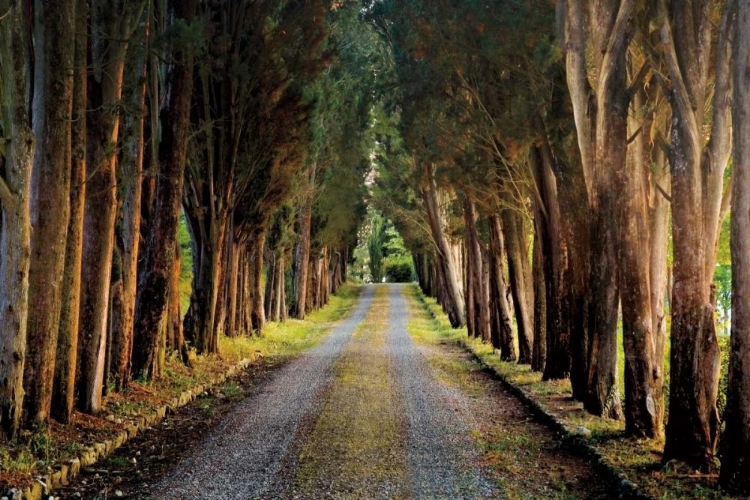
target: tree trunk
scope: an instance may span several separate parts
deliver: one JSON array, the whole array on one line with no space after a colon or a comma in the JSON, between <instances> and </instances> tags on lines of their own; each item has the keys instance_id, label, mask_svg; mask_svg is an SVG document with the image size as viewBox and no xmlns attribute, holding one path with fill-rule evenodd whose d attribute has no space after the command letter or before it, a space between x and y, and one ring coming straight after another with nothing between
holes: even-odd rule
<instances>
[{"instance_id":1,"label":"tree trunk","mask_svg":"<svg viewBox=\"0 0 750 500\"><path fill-rule=\"evenodd\" d=\"M233 337L237 335L237 316L238 298L240 291L238 285L240 273L240 256L241 252L240 245L232 239L231 247L229 247L231 254L229 261L229 268L227 272L229 281L228 288L228 299L229 301L227 314L228 316L228 325L226 333L228 336Z\"/></svg>"},{"instance_id":2,"label":"tree trunk","mask_svg":"<svg viewBox=\"0 0 750 500\"><path fill-rule=\"evenodd\" d=\"M30 101L31 57L27 14L31 6L27 0L16 2L0 21L0 59L9 67L4 67L2 76L4 117L7 121L2 124L4 136L11 138L4 154L4 176L0 181L0 202L2 206L2 216L0 228L0 312L0 381L0 425L6 435L12 439L16 437L21 421L24 394L23 385L23 375L26 347L30 253L30 213L29 206L30 184L34 155L34 137L31 127L28 105Z\"/></svg>"},{"instance_id":3,"label":"tree trunk","mask_svg":"<svg viewBox=\"0 0 750 500\"><path fill-rule=\"evenodd\" d=\"M728 49L732 25L729 21L732 1L725 9L720 28L713 34L713 2L682 6L670 4L671 12L667 12L666 1L659 1L662 24L660 34L664 60L672 85L670 98L673 113L669 157L672 174L673 245L674 255L673 272L671 352L669 414L682 416L668 420L663 461L678 459L699 470L709 471L715 468L713 456L719 429L717 402L719 374L719 351L714 322L715 298L713 294L713 278L724 171L732 148L729 120L730 85ZM705 142L704 111L709 95L714 102L709 142ZM717 53L715 71L711 66L713 49ZM716 75L714 85L707 84L711 73ZM717 40L718 46L712 46L712 40Z\"/></svg>"},{"instance_id":4,"label":"tree trunk","mask_svg":"<svg viewBox=\"0 0 750 500\"><path fill-rule=\"evenodd\" d=\"M722 487L737 495L749 496L750 492L750 0L738 0L734 33L733 54L734 62L733 135L734 151L732 195L731 242L732 268L732 293L731 346L725 418L726 426L722 439L722 461L719 481Z\"/></svg>"},{"instance_id":5,"label":"tree trunk","mask_svg":"<svg viewBox=\"0 0 750 500\"><path fill-rule=\"evenodd\" d=\"M172 349L180 354L181 359L186 366L191 366L188 349L185 341L182 321L181 300L179 287L181 272L181 263L180 244L177 240L175 243L175 259L173 265L170 279L169 302L168 308L169 312L168 316L169 328L171 329L172 341L170 345Z\"/></svg>"},{"instance_id":6,"label":"tree trunk","mask_svg":"<svg viewBox=\"0 0 750 500\"><path fill-rule=\"evenodd\" d=\"M30 311L27 329L27 350L24 376L26 421L31 422L47 422L50 413L62 295L60 284L64 272L66 236L69 217L70 190L71 128L65 125L72 119L73 73L63 68L72 68L75 44L74 20L75 0L48 1L36 0L34 9L35 23L35 54L33 115L34 133L37 140L31 184L30 203L31 223L34 229L31 242L28 297Z\"/></svg>"},{"instance_id":7,"label":"tree trunk","mask_svg":"<svg viewBox=\"0 0 750 500\"><path fill-rule=\"evenodd\" d=\"M473 283L475 278L472 268L473 257L468 256L464 260L465 269L464 276L464 298L466 306L466 321L467 335L470 337L478 337L475 326L477 317L476 306L476 301L474 296L475 288ZM466 227L465 246L471 246L468 227ZM465 214L465 226L468 226L467 220ZM466 254L470 250L466 248ZM466 215L466 210L463 211Z\"/></svg>"},{"instance_id":8,"label":"tree trunk","mask_svg":"<svg viewBox=\"0 0 750 500\"><path fill-rule=\"evenodd\" d=\"M264 312L268 321L278 321L274 314L276 295L276 286L278 258L275 251L271 251L271 258L268 263L268 268L266 274L266 283L264 295Z\"/></svg>"},{"instance_id":9,"label":"tree trunk","mask_svg":"<svg viewBox=\"0 0 750 500\"><path fill-rule=\"evenodd\" d=\"M475 208L469 191L464 201L464 216L466 231L465 239L467 270L466 274L467 290L466 296L467 312L467 325L472 322L473 335L487 342L491 342L490 315L490 309L485 299L484 289L482 248L477 234Z\"/></svg>"},{"instance_id":10,"label":"tree trunk","mask_svg":"<svg viewBox=\"0 0 750 500\"><path fill-rule=\"evenodd\" d=\"M671 191L669 170L664 151L659 144L653 146L650 156L651 178L649 185L651 204L649 208L650 226L650 274L652 327L654 343L654 361L655 379L654 394L656 418L660 426L659 432L663 433L663 426L665 410L664 391L664 363L667 334L666 327L666 298L670 296L668 288L668 252L670 217L670 200L668 196ZM660 119L662 128L669 129L669 116Z\"/></svg>"},{"instance_id":11,"label":"tree trunk","mask_svg":"<svg viewBox=\"0 0 750 500\"><path fill-rule=\"evenodd\" d=\"M224 236L228 224L229 212L218 214L219 219L206 218L203 223L206 227L205 235L201 237L196 245L197 251L194 257L196 271L194 277L190 305L185 318L184 328L187 339L192 341L199 354L214 353L218 352L218 342L217 331L213 328L215 324L216 306L221 286L219 281L222 262L222 252Z\"/></svg>"},{"instance_id":12,"label":"tree trunk","mask_svg":"<svg viewBox=\"0 0 750 500\"><path fill-rule=\"evenodd\" d=\"M286 255L282 255L280 263L278 287L279 301L276 307L279 309L280 321L286 321L288 318L288 311L286 289L286 265L287 259Z\"/></svg>"},{"instance_id":13,"label":"tree trunk","mask_svg":"<svg viewBox=\"0 0 750 500\"><path fill-rule=\"evenodd\" d=\"M587 390L583 391L578 372L572 377L575 397L582 397L586 409L593 414L615 418L622 416L617 383L617 325L619 300L617 251L619 238L618 229L619 201L627 150L627 118L629 93L627 87L626 55L632 33L630 19L633 7L631 0L605 4L596 2L589 4L589 15L585 18L580 0L569 0L564 18L567 77L573 108L586 185L591 205L591 247L589 296L590 328L588 332ZM573 367L578 368L585 360L578 360L574 349ZM590 46L590 61L586 59L586 45ZM590 25L584 27L586 19Z\"/></svg>"},{"instance_id":14,"label":"tree trunk","mask_svg":"<svg viewBox=\"0 0 750 500\"><path fill-rule=\"evenodd\" d=\"M534 317L533 305L534 297L532 270L529 260L528 238L524 216L517 207L516 209L505 209L501 211L502 227L504 233L508 258L509 276L515 311L519 348L519 364L531 364L533 351Z\"/></svg>"},{"instance_id":15,"label":"tree trunk","mask_svg":"<svg viewBox=\"0 0 750 500\"><path fill-rule=\"evenodd\" d=\"M503 258L505 254L503 239L499 216L494 215L489 217L489 248L488 252L490 292L491 337L493 346L501 351L501 359L513 362L517 360L517 356L513 334L511 314L506 294L507 286L505 282L503 270Z\"/></svg>"},{"instance_id":16,"label":"tree trunk","mask_svg":"<svg viewBox=\"0 0 750 500\"><path fill-rule=\"evenodd\" d=\"M570 376L575 398L582 382L586 385L586 379L580 372L585 371L585 345L587 326L585 315L586 307L585 296L578 283L586 283L587 276L582 257L587 244L586 231L576 234L577 241L573 242L569 237L576 223L584 220L580 212L587 211L586 198L581 196L581 189L575 181L580 178L581 172L569 166L560 167L560 161L553 157L549 144L545 142L531 156L541 203L544 208L546 228L543 234L545 288L546 318L546 360L543 375L543 380L559 380ZM558 191L558 180L552 166L556 165L565 175L559 175L561 187ZM577 360L573 367L572 359Z\"/></svg>"},{"instance_id":17,"label":"tree trunk","mask_svg":"<svg viewBox=\"0 0 750 500\"><path fill-rule=\"evenodd\" d=\"M135 114L126 116L123 125L124 141L118 179L119 191L122 195L120 206L120 223L118 224L116 242L119 251L122 280L122 296L113 313L116 317L113 321L111 345L111 368L110 373L117 391L127 387L130 377L131 361L138 275L138 257L140 242L142 189L145 140L144 139L144 121L147 73L145 58L138 58L130 68L128 87L132 93L129 99ZM149 26L146 35L151 31Z\"/></svg>"},{"instance_id":18,"label":"tree trunk","mask_svg":"<svg viewBox=\"0 0 750 500\"><path fill-rule=\"evenodd\" d=\"M134 328L133 372L137 376L149 381L159 370L159 326L164 319L167 303L171 275L174 262L180 215L184 173L187 159L187 149L190 126L190 107L192 95L194 54L191 47L175 50L173 67L168 78L168 105L162 118L162 137L159 149L159 175L156 188L155 208L152 217L146 252L146 268L139 280ZM191 23L196 6L193 1L172 0L170 6L176 18Z\"/></svg>"},{"instance_id":19,"label":"tree trunk","mask_svg":"<svg viewBox=\"0 0 750 500\"><path fill-rule=\"evenodd\" d=\"M655 366L656 348L652 308L652 274L650 269L651 259L643 257L643 246L652 251L648 205L649 181L647 177L651 164L651 155L645 152L646 137L637 131L645 126L643 117L629 118L629 133L634 138L631 145L622 189L621 244L618 256L621 262L620 285L622 291L623 342L625 353L625 416L626 432L632 436L654 438L661 434L661 424L657 410L661 375ZM645 105L645 93L640 89L634 96L634 107L641 110Z\"/></svg>"},{"instance_id":20,"label":"tree trunk","mask_svg":"<svg viewBox=\"0 0 750 500\"><path fill-rule=\"evenodd\" d=\"M546 315L546 288L544 271L545 261L543 245L545 228L541 213L537 210L535 216L535 233L533 253L533 269L532 267L534 302L533 306L534 320L534 327L533 350L531 364L531 370L538 372L543 372L546 362L546 324L547 320Z\"/></svg>"},{"instance_id":21,"label":"tree trunk","mask_svg":"<svg viewBox=\"0 0 750 500\"><path fill-rule=\"evenodd\" d=\"M464 299L461 295L460 291L458 274L454 263L452 250L443 230L440 212L437 200L437 188L434 177L433 168L430 164L426 164L424 169L425 181L428 186L420 191L426 211L432 238L436 248L436 258L441 269L443 279L442 290L444 297L443 306L447 313L452 327L457 328L464 326L466 319Z\"/></svg>"},{"instance_id":22,"label":"tree trunk","mask_svg":"<svg viewBox=\"0 0 750 500\"><path fill-rule=\"evenodd\" d=\"M253 284L252 325L253 330L258 334L262 334L266 319L264 311L263 282L262 283L263 273L263 259L266 237L266 231L264 228L256 237L253 243L253 271L252 280Z\"/></svg>"},{"instance_id":23,"label":"tree trunk","mask_svg":"<svg viewBox=\"0 0 750 500\"><path fill-rule=\"evenodd\" d=\"M71 185L69 194L70 214L66 237L65 266L62 284L61 310L58 333L54 383L51 410L52 417L62 423L68 423L73 411L76 380L76 368L77 362L83 242L83 231L86 182L86 148L87 70L87 46L88 42L87 9L86 0L77 0L75 18L74 90L73 95L72 130Z\"/></svg>"},{"instance_id":24,"label":"tree trunk","mask_svg":"<svg viewBox=\"0 0 750 500\"><path fill-rule=\"evenodd\" d=\"M238 244L237 253L237 282L236 303L233 315L234 315L234 329L232 333L234 337L246 334L243 317L245 295L245 289L244 285L245 281L245 257L246 249Z\"/></svg>"},{"instance_id":25,"label":"tree trunk","mask_svg":"<svg viewBox=\"0 0 750 500\"><path fill-rule=\"evenodd\" d=\"M298 319L304 319L309 306L307 302L308 291L307 287L310 255L310 244L312 217L312 210L316 171L316 164L311 164L308 168L308 185L303 197L298 216L298 238L294 258L294 299L292 316Z\"/></svg>"},{"instance_id":26,"label":"tree trunk","mask_svg":"<svg viewBox=\"0 0 750 500\"><path fill-rule=\"evenodd\" d=\"M231 259L232 232L233 228L227 226L222 242L221 257L218 273L218 284L216 305L214 329L214 333L217 337L222 335L226 335L228 296L227 298L228 288L227 275L229 264L229 259Z\"/></svg>"},{"instance_id":27,"label":"tree trunk","mask_svg":"<svg viewBox=\"0 0 750 500\"><path fill-rule=\"evenodd\" d=\"M108 325L109 293L113 253L117 198L116 166L117 160L116 150L119 134L119 113L126 53L129 39L140 14L131 4L116 5L112 2L106 2L92 9L92 32L98 37L91 42L96 70L90 75L88 83L87 144L87 180L84 225L84 259L82 269L82 281L79 332L78 369L78 408L92 414L100 409L103 386Z\"/></svg>"}]
</instances>

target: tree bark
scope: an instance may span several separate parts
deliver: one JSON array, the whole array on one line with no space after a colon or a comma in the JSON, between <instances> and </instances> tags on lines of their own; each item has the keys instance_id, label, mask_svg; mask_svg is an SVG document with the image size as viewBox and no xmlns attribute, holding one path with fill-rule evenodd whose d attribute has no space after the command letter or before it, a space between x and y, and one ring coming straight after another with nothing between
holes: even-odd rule
<instances>
[{"instance_id":1,"label":"tree bark","mask_svg":"<svg viewBox=\"0 0 750 500\"><path fill-rule=\"evenodd\" d=\"M228 336L233 337L237 335L237 319L238 296L240 292L238 285L240 273L240 258L241 250L239 244L232 239L230 250L231 254L229 261L229 267L227 274L229 282L228 285L228 325L226 333Z\"/></svg>"},{"instance_id":2,"label":"tree bark","mask_svg":"<svg viewBox=\"0 0 750 500\"><path fill-rule=\"evenodd\" d=\"M139 58L131 65L128 86L132 94L129 98L134 114L125 117L123 126L124 136L122 158L118 175L118 190L122 195L120 206L120 222L117 229L116 244L119 252L122 281L122 296L113 312L110 373L117 391L126 388L130 379L138 272L138 259L140 243L141 215L144 151L145 146L144 133L144 123L147 73L146 68L146 58ZM144 35L149 37L150 25Z\"/></svg>"},{"instance_id":3,"label":"tree bark","mask_svg":"<svg viewBox=\"0 0 750 500\"><path fill-rule=\"evenodd\" d=\"M229 212L223 211L217 214L217 219L203 215L197 216L203 220L196 220L195 216L188 217L189 225L193 227L192 232L196 241L194 257L194 264L195 272L190 304L185 320L184 326L186 338L192 342L199 354L214 353L218 352L218 340L215 325L216 306L221 285L219 281L222 262L222 251L225 232L228 226Z\"/></svg>"},{"instance_id":4,"label":"tree bark","mask_svg":"<svg viewBox=\"0 0 750 500\"><path fill-rule=\"evenodd\" d=\"M590 225L592 238L589 285L589 321L587 363L587 383L584 391L577 372L572 378L575 397L583 399L585 408L593 414L616 418L622 416L617 385L617 325L619 300L617 251L618 241L619 188L622 184L627 148L627 119L628 103L626 56L631 34L630 19L633 7L631 0L606 3L590 2L588 16L584 18L581 0L568 0L564 14L567 78L572 101L585 182L591 207ZM573 367L578 368L581 363L574 350ZM587 61L586 45L591 59ZM589 83L589 68L593 76Z\"/></svg>"},{"instance_id":5,"label":"tree bark","mask_svg":"<svg viewBox=\"0 0 750 500\"><path fill-rule=\"evenodd\" d=\"M252 277L253 283L252 327L255 332L261 335L266 321L264 310L263 284L262 280L263 276L263 260L266 237L266 230L262 229L253 242L253 273Z\"/></svg>"},{"instance_id":6,"label":"tree bark","mask_svg":"<svg viewBox=\"0 0 750 500\"><path fill-rule=\"evenodd\" d=\"M544 271L545 259L543 245L545 228L541 215L538 210L535 216L535 232L533 254L533 264L532 268L534 301L533 305L534 323L533 354L532 354L531 367L532 371L543 372L546 362L546 324L547 320L546 315L546 288Z\"/></svg>"},{"instance_id":7,"label":"tree bark","mask_svg":"<svg viewBox=\"0 0 750 500\"><path fill-rule=\"evenodd\" d=\"M727 394L727 405L724 413L726 425L722 440L722 460L719 481L722 487L733 494L747 496L750 492L750 0L737 0L733 47L733 58L734 94L732 111L734 155L733 167L731 231L732 285L731 345Z\"/></svg>"},{"instance_id":8,"label":"tree bark","mask_svg":"<svg viewBox=\"0 0 750 500\"><path fill-rule=\"evenodd\" d=\"M625 354L625 402L624 411L626 432L632 436L654 438L661 434L661 423L658 418L657 399L660 393L657 388L660 377L655 365L656 351L652 309L652 279L650 254L644 259L643 248L652 249L648 208L648 195L649 181L647 177L651 162L645 151L645 136L637 131L645 126L642 117L629 118L629 132L634 138L631 145L622 190L622 212L620 222L620 232L621 244L618 257L621 265L620 286L622 290L622 308L623 342ZM643 109L645 98L643 90L638 90L633 101L635 109Z\"/></svg>"},{"instance_id":9,"label":"tree bark","mask_svg":"<svg viewBox=\"0 0 750 500\"><path fill-rule=\"evenodd\" d=\"M75 44L74 18L75 14L75 0L50 1L36 0L34 4L35 28L35 57L33 119L34 133L37 140L31 184L30 210L33 229L29 275L29 309L35 312L28 317L26 365L24 375L26 421L30 423L45 423L49 418L51 404L62 294L61 283L64 272L66 237L70 207L70 194L71 128L63 125L71 122L73 83L72 73Z\"/></svg>"},{"instance_id":10,"label":"tree bark","mask_svg":"<svg viewBox=\"0 0 750 500\"><path fill-rule=\"evenodd\" d=\"M507 300L506 292L508 288L505 281L503 270L503 258L505 254L503 239L499 216L494 215L489 217L489 243L488 256L489 266L491 333L492 344L495 348L500 350L502 360L514 362L518 359L514 340L510 307Z\"/></svg>"},{"instance_id":11,"label":"tree bark","mask_svg":"<svg viewBox=\"0 0 750 500\"><path fill-rule=\"evenodd\" d=\"M546 358L543 380L557 380L571 377L574 398L578 395L582 385L586 385L585 371L587 328L586 315L586 296L579 285L585 284L588 276L583 257L586 253L588 242L585 220L581 212L589 213L585 194L580 185L582 170L578 171L570 166L561 166L561 162L554 157L548 143L544 142L530 158L534 162L540 201L544 209L547 230L543 234L545 287L546 291ZM573 231L581 221L585 222L583 232ZM574 242L570 237L573 232L578 239ZM562 188L558 189L558 176ZM554 172L554 165L561 172Z\"/></svg>"},{"instance_id":12,"label":"tree bark","mask_svg":"<svg viewBox=\"0 0 750 500\"><path fill-rule=\"evenodd\" d=\"M23 379L27 334L30 251L30 212L29 207L30 185L34 156L35 143L30 121L31 45L27 15L31 6L27 0L15 3L0 22L0 59L4 64L2 78L4 107L7 111L4 117L7 121L2 124L3 134L10 140L3 155L4 175L0 182L0 202L2 209L0 232L0 284L0 381L0 425L7 436L12 439L16 437L21 421L24 394Z\"/></svg>"},{"instance_id":13,"label":"tree bark","mask_svg":"<svg viewBox=\"0 0 750 500\"><path fill-rule=\"evenodd\" d=\"M698 470L710 471L715 468L713 456L719 429L717 402L719 371L719 351L714 322L715 297L712 290L723 179L731 147L731 135L729 123L729 78L730 2L726 8L716 38L712 22L713 2L680 5L670 4L672 10L668 12L666 0L659 1L661 45L665 64L672 85L669 96L673 113L669 157L672 174L673 247L674 253L673 276L669 415L681 415L668 421L663 461L681 460ZM706 100L713 94L713 115L708 143L704 138L704 112ZM712 71L710 54L716 49L714 86L707 84ZM717 38L719 44L714 48L712 41Z\"/></svg>"},{"instance_id":14,"label":"tree bark","mask_svg":"<svg viewBox=\"0 0 750 500\"><path fill-rule=\"evenodd\" d=\"M528 243L528 237L524 217L519 208L512 209L506 208L501 211L502 225L508 258L509 276L513 300L518 336L520 364L531 364L533 355L534 331L534 313L533 309L534 297L532 270L529 260Z\"/></svg>"},{"instance_id":15,"label":"tree bark","mask_svg":"<svg viewBox=\"0 0 750 500\"><path fill-rule=\"evenodd\" d=\"M231 234L233 228L227 226L222 242L221 255L221 261L219 267L217 296L214 329L214 334L217 336L226 335L228 296L227 298L228 288L227 276L231 254L232 237Z\"/></svg>"},{"instance_id":16,"label":"tree bark","mask_svg":"<svg viewBox=\"0 0 750 500\"><path fill-rule=\"evenodd\" d=\"M62 284L61 311L58 332L54 382L51 411L52 417L62 423L68 423L72 415L75 400L76 370L77 361L83 242L84 211L86 184L86 149L87 69L87 49L88 41L87 8L86 0L76 0L75 23L75 48L73 74L74 82L72 113L72 132L71 183L69 195L70 212L65 253L65 266Z\"/></svg>"},{"instance_id":17,"label":"tree bark","mask_svg":"<svg viewBox=\"0 0 750 500\"><path fill-rule=\"evenodd\" d=\"M169 328L171 329L172 340L168 347L179 353L182 362L187 366L191 366L188 349L184 337L181 306L181 300L179 287L181 272L181 263L180 244L178 240L175 243L175 259L172 266L172 270L170 280L168 315Z\"/></svg>"},{"instance_id":18,"label":"tree bark","mask_svg":"<svg viewBox=\"0 0 750 500\"><path fill-rule=\"evenodd\" d=\"M162 137L159 149L159 176L157 181L155 205L146 252L146 268L139 280L134 328L133 372L137 376L149 381L159 370L159 326L164 319L167 303L170 279L174 262L180 215L184 175L187 158L187 149L190 126L190 108L192 96L194 55L192 47L188 46L175 49L173 66L169 76L168 91L168 105L162 119ZM190 23L195 13L195 1L171 0L170 7L176 18Z\"/></svg>"},{"instance_id":19,"label":"tree bark","mask_svg":"<svg viewBox=\"0 0 750 500\"><path fill-rule=\"evenodd\" d=\"M483 272L483 261L481 244L477 235L475 207L469 191L464 201L464 214L466 233L465 239L467 268L466 283L467 325L471 322L473 329L472 334L486 342L491 342L490 315L490 306L485 300Z\"/></svg>"},{"instance_id":20,"label":"tree bark","mask_svg":"<svg viewBox=\"0 0 750 500\"><path fill-rule=\"evenodd\" d=\"M294 257L294 299L292 316L298 319L304 319L309 307L307 303L308 289L308 278L310 254L310 244L312 217L312 209L316 170L316 166L313 162L308 168L307 178L308 186L303 196L298 217L298 239Z\"/></svg>"},{"instance_id":21,"label":"tree bark","mask_svg":"<svg viewBox=\"0 0 750 500\"><path fill-rule=\"evenodd\" d=\"M77 390L79 409L89 414L100 410L103 385L108 324L109 294L114 242L114 234L117 204L116 151L119 135L119 115L125 60L128 44L143 5L137 6L127 2L110 1L95 6L91 12L92 33L97 33L92 42L95 71L89 76L88 87L87 140L87 182L84 223L84 254L80 311Z\"/></svg>"},{"instance_id":22,"label":"tree bark","mask_svg":"<svg viewBox=\"0 0 750 500\"><path fill-rule=\"evenodd\" d=\"M442 291L444 295L444 301L443 306L447 313L452 327L457 328L464 326L466 319L464 298L461 296L458 275L453 258L453 252L443 230L441 218L437 200L437 188L434 176L433 167L429 164L425 164L424 173L427 186L420 191L426 211L432 238L436 248L436 259L441 269L443 281Z\"/></svg>"}]
</instances>

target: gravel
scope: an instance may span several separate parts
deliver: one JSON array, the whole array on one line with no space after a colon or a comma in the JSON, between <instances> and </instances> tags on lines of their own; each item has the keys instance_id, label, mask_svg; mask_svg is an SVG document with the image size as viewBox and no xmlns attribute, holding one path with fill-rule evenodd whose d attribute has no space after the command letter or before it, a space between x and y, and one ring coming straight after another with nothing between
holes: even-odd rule
<instances>
[{"instance_id":1,"label":"gravel","mask_svg":"<svg viewBox=\"0 0 750 500\"><path fill-rule=\"evenodd\" d=\"M289 491L299 471L301 450L309 439L324 406L330 400L335 382L334 367L355 331L371 308L375 287L387 286L389 298L388 330L382 352L387 358L388 383L395 395L394 405L403 442L385 452L405 464L405 473L389 479L396 482L386 489L379 488L352 490L336 481L328 482L325 488L313 488L315 498L386 498L405 494L410 498L451 499L500 497L499 492L480 466L481 457L464 421L468 411L466 396L438 381L434 376L424 356L407 332L408 313L401 285L366 286L353 313L337 327L320 345L288 364L227 415L190 457L180 463L151 489L150 498L168 499L311 498L312 491ZM333 464L341 458L331 456L331 467L324 466L323 476L336 474ZM353 397L335 404L360 405L366 403ZM347 356L369 356L367 350L355 349ZM364 390L358 398L381 396Z\"/></svg>"},{"instance_id":2,"label":"gravel","mask_svg":"<svg viewBox=\"0 0 750 500\"><path fill-rule=\"evenodd\" d=\"M465 396L436 380L422 355L407 331L408 314L405 298L402 293L403 285L390 285L390 332L388 344L392 351L393 361L393 374L405 413L407 458L410 486L415 498L451 498L494 498L500 496L500 492L484 475L478 464L480 458L475 444L470 437L469 430L460 418L467 413Z\"/></svg>"},{"instance_id":3,"label":"gravel","mask_svg":"<svg viewBox=\"0 0 750 500\"><path fill-rule=\"evenodd\" d=\"M320 406L319 395L324 391L332 376L331 367L357 326L364 318L372 302L374 287L364 287L363 294L351 315L336 327L332 333L319 345L281 369L277 375L259 387L257 392L231 411L222 422L196 450L195 454L181 463L152 489L150 497L160 499L224 499L257 498L273 486L273 481L282 468L301 424L317 415Z\"/></svg>"}]
</instances>

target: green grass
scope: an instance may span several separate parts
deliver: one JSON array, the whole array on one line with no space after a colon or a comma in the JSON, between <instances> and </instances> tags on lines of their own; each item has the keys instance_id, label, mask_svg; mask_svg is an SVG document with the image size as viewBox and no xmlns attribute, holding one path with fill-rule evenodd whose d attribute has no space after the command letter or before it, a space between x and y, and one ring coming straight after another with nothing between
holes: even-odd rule
<instances>
[{"instance_id":1,"label":"green grass","mask_svg":"<svg viewBox=\"0 0 750 500\"><path fill-rule=\"evenodd\" d=\"M326 307L308 314L305 320L289 319L283 322L267 324L261 336L241 337L222 337L219 341L219 348L221 355L234 357L238 359L254 357L258 355L268 358L287 358L295 356L317 344L334 323L348 314L351 310L359 294L360 288L350 284L345 284L339 290L338 294L330 297L329 303Z\"/></svg>"}]
</instances>

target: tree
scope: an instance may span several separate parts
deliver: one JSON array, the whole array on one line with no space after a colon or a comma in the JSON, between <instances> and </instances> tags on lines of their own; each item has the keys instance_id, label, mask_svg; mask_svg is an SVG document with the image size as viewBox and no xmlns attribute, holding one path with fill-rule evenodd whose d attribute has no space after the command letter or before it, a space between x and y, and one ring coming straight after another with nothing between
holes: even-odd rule
<instances>
[{"instance_id":1,"label":"tree","mask_svg":"<svg viewBox=\"0 0 750 500\"><path fill-rule=\"evenodd\" d=\"M30 207L33 230L29 275L29 306L35 313L29 316L27 339L27 356L24 378L26 418L33 422L47 422L51 405L62 294L58 278L63 275L70 199L71 127L61 125L71 122L73 91L73 63L75 43L74 19L75 0L45 1L37 0L35 4L35 56L33 122L36 144L35 161L32 177Z\"/></svg>"},{"instance_id":2,"label":"tree","mask_svg":"<svg viewBox=\"0 0 750 500\"><path fill-rule=\"evenodd\" d=\"M162 115L162 137L159 147L159 167L154 206L147 243L145 272L139 278L134 326L133 372L142 379L149 380L160 374L159 355L160 326L165 316L177 245L177 235L179 223L190 126L190 110L193 91L193 76L196 41L177 38L174 42L173 61L167 83L168 103ZM178 0L167 4L177 24L185 24L188 28L195 15L196 2L191 0Z\"/></svg>"},{"instance_id":3,"label":"tree","mask_svg":"<svg viewBox=\"0 0 750 500\"><path fill-rule=\"evenodd\" d=\"M665 88L672 107L672 125L668 157L671 168L674 264L674 281L671 304L672 322L669 414L684 416L667 422L664 461L679 459L700 470L712 470L715 466L713 458L719 427L716 405L719 375L719 351L714 322L715 298L712 291L724 174L731 150L729 99L730 82L729 53L731 2L724 7L719 24L715 19L723 1L693 1L679 5L660 0L658 16L659 35L670 86ZM708 129L708 141L704 140L704 126ZM711 86L711 73L716 76Z\"/></svg>"},{"instance_id":4,"label":"tree","mask_svg":"<svg viewBox=\"0 0 750 500\"><path fill-rule=\"evenodd\" d=\"M119 138L119 122L124 70L129 41L140 19L145 3L141 0L109 0L91 6L92 58L94 68L89 75L87 86L88 105L87 122L87 174L84 219L84 233L81 298L78 343L78 408L90 414L100 409L105 373L105 361L108 329L110 289L117 203L116 190L117 157L116 150Z\"/></svg>"},{"instance_id":5,"label":"tree","mask_svg":"<svg viewBox=\"0 0 750 500\"><path fill-rule=\"evenodd\" d=\"M81 278L83 251L83 231L86 179L86 148L87 58L88 34L86 0L76 0L75 24L74 84L71 135L73 147L71 161L70 211L65 254L65 266L61 282L62 293L59 325L57 342L54 383L51 409L53 418L63 423L68 423L74 409L78 342Z\"/></svg>"},{"instance_id":6,"label":"tree","mask_svg":"<svg viewBox=\"0 0 750 500\"><path fill-rule=\"evenodd\" d=\"M0 126L5 144L0 157L5 173L0 182L0 203L3 207L0 222L0 254L4 256L0 263L0 380L4 381L0 386L0 424L7 437L14 438L19 430L23 406L23 376L25 357L28 314L28 274L30 263L30 213L29 206L31 173L34 159L35 138L31 127L30 98L32 64L27 13L32 6L28 0L14 3L2 10L7 13L0 21L0 63L2 83Z\"/></svg>"},{"instance_id":7,"label":"tree","mask_svg":"<svg viewBox=\"0 0 750 500\"><path fill-rule=\"evenodd\" d=\"M750 495L750 429L750 368L748 364L750 348L750 271L748 259L750 255L750 3L746 0L737 0L734 4L736 20L734 24L733 58L734 96L732 113L734 154L732 196L731 249L733 271L732 276L732 308L730 365L725 416L726 428L722 438L722 464L719 481L722 486L734 494Z\"/></svg>"}]
</instances>

